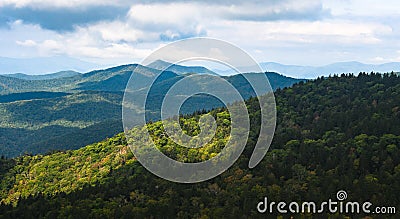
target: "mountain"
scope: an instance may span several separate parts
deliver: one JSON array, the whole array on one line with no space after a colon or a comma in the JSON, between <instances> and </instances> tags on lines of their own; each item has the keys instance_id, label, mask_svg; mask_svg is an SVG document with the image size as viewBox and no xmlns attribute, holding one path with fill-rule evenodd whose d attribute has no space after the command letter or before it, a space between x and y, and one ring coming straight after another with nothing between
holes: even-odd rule
<instances>
[{"instance_id":1,"label":"mountain","mask_svg":"<svg viewBox=\"0 0 400 219\"><path fill-rule=\"evenodd\" d=\"M400 70L400 63L396 62L387 63L375 65L373 64L366 64L358 62L340 62L322 66L309 66L289 65L285 65L273 62L263 62L265 63L260 63L260 65L264 71L271 71L280 73L288 76L304 78L316 78L319 76L326 76L336 74L348 73L352 73L356 74L360 72L378 72L385 73L395 71L395 72Z\"/></svg>"},{"instance_id":2,"label":"mountain","mask_svg":"<svg viewBox=\"0 0 400 219\"><path fill-rule=\"evenodd\" d=\"M218 74L204 67L200 66L186 66L174 64L161 60L157 60L146 66L155 69L161 70L165 70L174 72L178 74L191 74L189 73L203 74L218 75Z\"/></svg>"},{"instance_id":3,"label":"mountain","mask_svg":"<svg viewBox=\"0 0 400 219\"><path fill-rule=\"evenodd\" d=\"M73 77L81 74L81 73L73 71L61 71L59 72L41 75L29 75L21 73L9 74L8 74L4 76L27 80L43 80L56 79L68 77Z\"/></svg>"},{"instance_id":4,"label":"mountain","mask_svg":"<svg viewBox=\"0 0 400 219\"><path fill-rule=\"evenodd\" d=\"M93 71L83 74L78 74L74 76L42 80L28 80L0 75L0 99L0 154L9 157L14 157L26 153L34 154L57 150L75 149L100 140L106 136L111 136L122 131L121 114L121 104L126 85L131 76L134 82L129 91L139 94L160 74L159 70L135 64L131 64ZM161 106L162 100L169 88L177 81L186 76L169 71L164 71L154 84L152 92L148 99L151 104L148 119L154 121L160 118L159 110ZM224 106L219 100L208 96L198 95L188 100L182 107L181 113L189 114L199 110L208 109ZM247 81L240 75L233 75L225 78L235 86L245 99L255 95ZM305 80L290 78L274 73L266 73L273 89L286 87ZM265 77L260 73L253 73L250 77ZM133 70L137 73L132 75ZM83 136L78 138L72 136Z\"/></svg>"},{"instance_id":5,"label":"mountain","mask_svg":"<svg viewBox=\"0 0 400 219\"><path fill-rule=\"evenodd\" d=\"M27 92L43 91L62 92L75 92L92 90L103 91L124 91L127 83L131 76L134 70L137 74L134 75L135 84L131 89L137 90L152 82L161 72L159 70L136 64L132 64L130 65L125 65L99 70L92 71L84 74L77 74L71 77L59 77L57 78L53 75L47 76L22 76L18 73L18 77L11 75L0 75L0 94L18 93ZM272 88L280 87L284 87L303 80L304 79L297 79L270 72L266 76L275 83L271 83ZM177 78L184 76L180 73L168 70L168 71L163 72L163 79L176 77ZM201 67L189 67L181 66L183 70L185 68L194 70ZM41 77L49 77L45 79L38 79ZM222 78L229 78L232 76L225 76Z\"/></svg>"},{"instance_id":6,"label":"mountain","mask_svg":"<svg viewBox=\"0 0 400 219\"><path fill-rule=\"evenodd\" d=\"M318 213L295 213L283 214L277 211L262 213L257 211L257 204L268 198L268 203L282 201L286 203L296 202L300 207L305 200L320 204L330 199L336 203L336 193L341 189L347 192L348 200L359 203L370 202L377 206L394 206L397 210L400 206L398 196L400 189L400 112L399 107L400 77L395 75L362 74L331 77L309 81L276 91L277 115L277 126L274 139L268 153L257 167L249 170L248 161L258 137L260 110L258 100L254 97L246 102L250 117L251 129L247 146L235 164L222 174L204 182L193 184L182 184L167 181L152 174L136 161L127 144L128 140L123 133L76 150L56 152L47 155L23 156L9 160L0 158L0 218L62 218L66 217L79 218L255 218L311 217L326 218L333 216L328 210ZM229 137L229 112L221 107L208 113L217 120L216 136L202 149L179 147L171 143L160 122L148 123L147 129L159 149L170 157L183 162L197 162L209 159L221 150ZM199 131L198 121L200 114L181 117L182 128L190 135ZM334 218L365 217L370 214L355 214L342 211L335 213ZM139 129L131 130L131 135L140 135ZM397 213L383 216L387 218L396 218Z\"/></svg>"},{"instance_id":7,"label":"mountain","mask_svg":"<svg viewBox=\"0 0 400 219\"><path fill-rule=\"evenodd\" d=\"M97 64L84 61L74 58L61 56L55 57L26 58L16 58L0 57L0 74L4 74L21 73L32 75L33 74L45 74L57 72L67 69L74 71L81 72L85 72L102 67L102 65Z\"/></svg>"},{"instance_id":8,"label":"mountain","mask_svg":"<svg viewBox=\"0 0 400 219\"><path fill-rule=\"evenodd\" d=\"M26 80L5 75L0 75L0 94L16 93L38 91L76 92L88 90L109 91L123 91L134 69L136 69L138 83L137 84L137 89L141 87L143 83L151 81L155 76L159 74L158 70L135 64L125 65L99 70L92 71L84 74L80 74L70 77L66 77L42 80Z\"/></svg>"}]
</instances>

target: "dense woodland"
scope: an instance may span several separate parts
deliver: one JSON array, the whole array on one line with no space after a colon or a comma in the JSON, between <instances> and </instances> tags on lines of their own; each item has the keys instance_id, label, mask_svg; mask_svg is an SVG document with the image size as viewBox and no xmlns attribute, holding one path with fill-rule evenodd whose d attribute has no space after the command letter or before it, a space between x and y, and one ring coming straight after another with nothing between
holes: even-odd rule
<instances>
[{"instance_id":1,"label":"dense woodland","mask_svg":"<svg viewBox=\"0 0 400 219\"><path fill-rule=\"evenodd\" d=\"M400 91L400 77L394 74L362 73L356 76L351 74L318 79L299 83L290 88L278 89L275 93L277 105L277 126L273 142L266 156L255 169L248 169L248 161L258 135L260 120L260 110L257 97L247 100L251 123L250 137L244 152L237 162L223 174L206 182L191 184L174 183L161 179L150 173L137 162L130 151L123 133L80 149L52 153L47 155L21 156L14 159L0 159L0 218L40 217L49 218L244 218L277 217L276 213L272 215L261 214L256 211L257 203L267 196L270 201L311 201L320 202L335 198L337 190L347 190L349 200L362 202L369 201L378 206L394 206L400 210ZM216 119L218 126L216 136L205 148L184 150L171 144L164 133L160 122L152 122L147 125L153 139L164 153L173 158L186 162L194 162L208 159L220 151L227 140L230 121L228 112L223 108L208 111ZM200 113L196 113L191 116L181 116L181 124L188 134L194 135L199 131L197 123ZM293 215L299 217L331 218L362 217L367 215L316 215ZM393 215L368 215L374 218L398 218L398 213Z\"/></svg>"}]
</instances>

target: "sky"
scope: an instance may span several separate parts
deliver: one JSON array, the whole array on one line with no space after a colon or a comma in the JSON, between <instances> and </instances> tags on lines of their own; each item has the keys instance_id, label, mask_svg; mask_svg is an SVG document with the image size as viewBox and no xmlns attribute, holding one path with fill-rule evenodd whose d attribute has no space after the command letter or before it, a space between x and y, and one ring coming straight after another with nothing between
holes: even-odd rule
<instances>
[{"instance_id":1,"label":"sky","mask_svg":"<svg viewBox=\"0 0 400 219\"><path fill-rule=\"evenodd\" d=\"M319 66L342 61L357 61L371 64L400 61L400 1L396 0L377 1L371 0L257 0L240 1L206 0L201 1L121 0L111 1L105 0L0 0L0 57L21 58L56 57L71 57L90 62L112 65L139 62L153 51L173 41L193 37L212 37L232 43L245 50L259 62L276 62L287 64Z\"/></svg>"}]
</instances>

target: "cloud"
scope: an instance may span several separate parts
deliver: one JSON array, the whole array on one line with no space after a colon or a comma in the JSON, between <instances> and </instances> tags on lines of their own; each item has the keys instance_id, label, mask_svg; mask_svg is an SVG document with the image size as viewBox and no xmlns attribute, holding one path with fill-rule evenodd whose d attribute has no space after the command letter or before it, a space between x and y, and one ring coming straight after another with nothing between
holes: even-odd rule
<instances>
[{"instance_id":1,"label":"cloud","mask_svg":"<svg viewBox=\"0 0 400 219\"><path fill-rule=\"evenodd\" d=\"M17 20L22 20L26 23L37 24L46 29L58 31L72 31L74 27L103 21L122 20L127 16L136 20L139 24L150 23L159 25L168 23L170 25L181 24L184 19L185 25L189 25L190 31L180 31L179 33L169 34L164 33L161 37L172 40L197 35L192 30L198 29L198 27L190 27L196 25L197 21L202 19L212 18L216 19L261 21L282 20L316 20L328 15L329 11L323 8L321 2L316 0L307 0L303 1L291 0L272 0L262 1L258 0L246 1L189 1L136 1L133 5L131 1L109 1L101 0L97 1L93 0L86 1L70 0L46 0L42 1L36 0L5 0L0 3L0 26L6 26L7 23ZM163 26L153 26L161 29Z\"/></svg>"},{"instance_id":2,"label":"cloud","mask_svg":"<svg viewBox=\"0 0 400 219\"><path fill-rule=\"evenodd\" d=\"M321 0L259 0L239 1L213 0L195 1L177 0L173 1L149 0L132 1L128 0L111 1L101 0L2 0L0 4L0 56L50 56L63 54L80 58L98 59L105 62L122 59L128 60L142 58L161 45L176 40L199 36L207 36L227 40L248 51L257 51L252 54L261 61L272 61L291 62L295 64L353 60L371 60L375 57L381 57L387 60L395 54L395 48L399 48L400 29L397 28L400 14L395 12L398 4L390 0L392 5L378 6L370 0L365 4L360 0L341 0L337 1Z\"/></svg>"},{"instance_id":3,"label":"cloud","mask_svg":"<svg viewBox=\"0 0 400 219\"><path fill-rule=\"evenodd\" d=\"M201 24L204 20L202 15L197 5L185 3L157 4L148 5L138 4L131 7L127 16L127 21L132 27L140 29L143 31L158 35L158 40L165 41L169 41L183 39L191 37L202 36L206 36L206 31ZM142 39L145 41L149 39Z\"/></svg>"},{"instance_id":4,"label":"cloud","mask_svg":"<svg viewBox=\"0 0 400 219\"><path fill-rule=\"evenodd\" d=\"M228 19L238 20L259 21L266 21L289 20L318 20L329 16L330 12L322 7L321 1L310 0L300 1L291 1L285 0L283 1L266 1L262 4L250 2L246 2L235 5L225 6L220 9L223 16Z\"/></svg>"},{"instance_id":5,"label":"cloud","mask_svg":"<svg viewBox=\"0 0 400 219\"><path fill-rule=\"evenodd\" d=\"M136 4L131 7L127 15L127 21L134 27L147 32L158 32L160 41L169 41L198 36L207 36L207 28L223 21L268 21L291 20L295 21L300 20L317 20L329 14L328 10L324 9L319 1L312 0L300 1L289 0L277 1L276 0L262 1L252 0L254 1L232 1L228 3L225 1L193 1L189 2L185 1L154 1Z\"/></svg>"},{"instance_id":6,"label":"cloud","mask_svg":"<svg viewBox=\"0 0 400 219\"><path fill-rule=\"evenodd\" d=\"M356 46L368 44L375 44L381 42L383 36L391 35L394 31L390 26L373 22L363 22L343 20L335 20L329 19L321 21L288 21L266 22L231 21L224 21L213 27L207 32L212 36L224 39L230 39L239 42L243 42L243 39L252 39L252 42L265 45L265 43L281 46L292 46L296 44L298 46L310 44L338 44Z\"/></svg>"},{"instance_id":7,"label":"cloud","mask_svg":"<svg viewBox=\"0 0 400 219\"><path fill-rule=\"evenodd\" d=\"M266 21L287 20L317 20L325 17L329 17L330 13L328 9L323 8L322 3L316 0L306 0L302 1L288 0L269 0L265 1L254 0L250 1L193 1L189 2L185 1L155 1L151 4L140 3L133 5L128 16L135 17L139 20L153 21L153 23L164 22L178 22L187 17L189 20L215 18L230 20Z\"/></svg>"},{"instance_id":8,"label":"cloud","mask_svg":"<svg viewBox=\"0 0 400 219\"><path fill-rule=\"evenodd\" d=\"M128 10L127 8L115 6L96 6L85 8L36 8L26 7L18 8L10 6L6 6L4 7L0 7L0 26L4 26L8 23L18 20L22 20L26 23L34 24L38 24L43 28L60 32L73 30L75 26L85 25L107 20L109 21L117 19L119 17L124 17Z\"/></svg>"},{"instance_id":9,"label":"cloud","mask_svg":"<svg viewBox=\"0 0 400 219\"><path fill-rule=\"evenodd\" d=\"M16 44L21 46L30 47L37 46L37 43L35 41L31 40L27 40L21 41L17 40L16 43Z\"/></svg>"},{"instance_id":10,"label":"cloud","mask_svg":"<svg viewBox=\"0 0 400 219\"><path fill-rule=\"evenodd\" d=\"M157 47L157 44L147 45L138 45L134 42L143 37L143 33L128 26L125 23L116 21L110 22L102 22L95 25L84 27L78 27L75 31L66 33L59 33L43 29L38 25L26 24L21 21L17 21L10 24L10 30L0 30L0 35L5 37L6 41L0 41L0 56L4 56L19 57L23 55L22 51L29 57L35 56L48 57L62 55L79 58L88 59L103 59L102 61L128 60L141 59L150 53L153 48ZM24 35L25 32L33 33L29 35ZM11 53L11 51L16 51L16 53Z\"/></svg>"}]
</instances>

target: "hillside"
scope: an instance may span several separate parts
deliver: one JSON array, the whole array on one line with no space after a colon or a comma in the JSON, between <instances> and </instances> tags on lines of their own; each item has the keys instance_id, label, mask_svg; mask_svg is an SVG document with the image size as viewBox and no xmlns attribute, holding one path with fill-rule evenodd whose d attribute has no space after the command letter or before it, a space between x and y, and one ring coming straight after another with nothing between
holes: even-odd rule
<instances>
[{"instance_id":1,"label":"hillside","mask_svg":"<svg viewBox=\"0 0 400 219\"><path fill-rule=\"evenodd\" d=\"M20 155L24 153L44 153L52 150L69 149L78 148L85 145L102 139L106 136L111 136L122 131L121 119L121 109L122 93L116 93L96 91L89 91L74 94L52 93L50 98L42 98L49 93L21 93L17 97L27 96L35 99L19 100L10 102L10 98L17 99L12 95L0 96L9 98L2 98L9 101L0 104L0 154L8 157L12 157ZM77 133L84 133L89 128L94 131L86 134L85 138L76 138ZM103 123L113 121L112 124L108 124L106 129L103 128ZM99 128L101 132L97 131Z\"/></svg>"},{"instance_id":2,"label":"hillside","mask_svg":"<svg viewBox=\"0 0 400 219\"><path fill-rule=\"evenodd\" d=\"M337 190L345 189L350 200L369 201L378 206L395 206L399 210L400 150L400 77L395 75L363 74L357 76L349 75L335 76L297 84L290 88L278 89L276 93L278 119L275 137L267 155L255 169L248 169L248 161L258 135L260 111L256 97L246 102L250 111L251 131L247 147L237 162L223 174L209 181L190 185L172 183L152 175L138 163L130 152L123 133L105 140L74 151L59 152L47 155L24 156L11 160L1 160L0 177L0 217L41 217L50 218L70 216L76 218L152 217L161 218L254 218L277 217L276 212L271 215L258 213L256 209L257 203L267 197L273 201L311 201L320 202L335 198ZM164 153L173 158L186 162L205 160L213 156L224 146L229 128L229 113L223 108L209 112L216 120L218 125L216 137L203 149L189 149L175 147L164 135L159 121L147 125L152 137ZM197 115L181 118L181 123L189 135L198 132ZM318 217L344 218L344 214L319 214ZM301 216L307 218L312 216L293 214L296 218ZM350 218L364 216L347 214ZM394 219L398 215L383 215Z\"/></svg>"}]
</instances>

